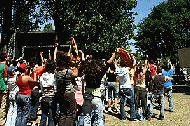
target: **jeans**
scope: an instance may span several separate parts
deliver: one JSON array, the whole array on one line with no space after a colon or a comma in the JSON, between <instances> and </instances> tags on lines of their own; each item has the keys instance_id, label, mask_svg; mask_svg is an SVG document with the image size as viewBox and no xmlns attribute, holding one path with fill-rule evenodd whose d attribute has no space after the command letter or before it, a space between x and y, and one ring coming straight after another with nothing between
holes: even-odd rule
<instances>
[{"instance_id":1,"label":"jeans","mask_svg":"<svg viewBox=\"0 0 190 126\"><path fill-rule=\"evenodd\" d=\"M31 97L27 95L18 94L16 99L17 105L17 113L16 122L15 126L26 126L27 124L29 114L31 105Z\"/></svg>"},{"instance_id":2,"label":"jeans","mask_svg":"<svg viewBox=\"0 0 190 126\"><path fill-rule=\"evenodd\" d=\"M128 116L126 116L125 108L124 108L126 104L128 99L130 99L130 113L131 111L130 116L131 119L136 119L135 102L134 104L134 92L133 88L123 88L125 89L120 89L120 98L121 96L120 101L120 108L121 118L124 119Z\"/></svg>"},{"instance_id":3,"label":"jeans","mask_svg":"<svg viewBox=\"0 0 190 126\"><path fill-rule=\"evenodd\" d=\"M58 126L73 126L76 116L76 103L75 94L72 88L69 92L69 90L67 91L65 91L65 93L61 95L58 95L58 97L59 111L60 111L58 121Z\"/></svg>"},{"instance_id":4,"label":"jeans","mask_svg":"<svg viewBox=\"0 0 190 126\"><path fill-rule=\"evenodd\" d=\"M164 109L165 105L164 94L160 94L160 117L164 117Z\"/></svg>"},{"instance_id":5,"label":"jeans","mask_svg":"<svg viewBox=\"0 0 190 126\"><path fill-rule=\"evenodd\" d=\"M118 97L118 91L119 93L118 88L118 86L117 88L116 82L108 82L108 86L107 84L108 88L108 98L113 100L113 99ZM113 94L112 95L112 93L113 93Z\"/></svg>"},{"instance_id":6,"label":"jeans","mask_svg":"<svg viewBox=\"0 0 190 126\"><path fill-rule=\"evenodd\" d=\"M30 119L35 120L37 119L37 115L38 109L40 103L38 102L33 105L31 105L30 114Z\"/></svg>"},{"instance_id":7,"label":"jeans","mask_svg":"<svg viewBox=\"0 0 190 126\"><path fill-rule=\"evenodd\" d=\"M163 90L165 91L164 92L168 98L169 106L169 111L173 112L174 110L174 100L172 90L172 88L167 88Z\"/></svg>"},{"instance_id":8,"label":"jeans","mask_svg":"<svg viewBox=\"0 0 190 126\"><path fill-rule=\"evenodd\" d=\"M54 103L52 98L42 98L41 106L42 112L41 120L40 125L41 126L46 126L47 119L48 117L48 126L55 126L54 120L55 114L55 108L56 104L52 104Z\"/></svg>"},{"instance_id":9,"label":"jeans","mask_svg":"<svg viewBox=\"0 0 190 126\"><path fill-rule=\"evenodd\" d=\"M135 88L135 104L136 110L139 110L142 106L142 112L139 113L138 111L140 117L138 118L142 119L146 117L147 115L148 117L148 113L147 100L147 93L146 88L141 87L137 86Z\"/></svg>"},{"instance_id":10,"label":"jeans","mask_svg":"<svg viewBox=\"0 0 190 126\"><path fill-rule=\"evenodd\" d=\"M15 123L17 115L17 105L15 99L16 98L12 98L16 96L15 95L14 93L10 93L9 98L9 107L7 115L7 119L5 125L6 126L15 126Z\"/></svg>"},{"instance_id":11,"label":"jeans","mask_svg":"<svg viewBox=\"0 0 190 126\"><path fill-rule=\"evenodd\" d=\"M148 95L148 99L150 102L148 105L148 113L149 111L148 115L149 117L153 116L154 112L153 111L154 106L152 102L155 102L152 100L150 100L154 98L152 97L157 98L159 98L156 100L160 101L157 103L159 103L160 117L164 117L164 110L165 106L164 93L163 91L159 91L158 93L153 93L155 94L149 93Z\"/></svg>"},{"instance_id":12,"label":"jeans","mask_svg":"<svg viewBox=\"0 0 190 126\"><path fill-rule=\"evenodd\" d=\"M37 114L39 105L40 105L39 101L40 95L39 90L40 89L36 88L32 91L31 99L31 103L30 116L31 121L32 120L36 120L37 118Z\"/></svg>"},{"instance_id":13,"label":"jeans","mask_svg":"<svg viewBox=\"0 0 190 126\"><path fill-rule=\"evenodd\" d=\"M103 126L105 125L103 111L103 104L101 98L97 97L93 97L89 98L90 97L84 97L84 103L82 107L82 111L80 116L79 119L77 126Z\"/></svg>"}]
</instances>

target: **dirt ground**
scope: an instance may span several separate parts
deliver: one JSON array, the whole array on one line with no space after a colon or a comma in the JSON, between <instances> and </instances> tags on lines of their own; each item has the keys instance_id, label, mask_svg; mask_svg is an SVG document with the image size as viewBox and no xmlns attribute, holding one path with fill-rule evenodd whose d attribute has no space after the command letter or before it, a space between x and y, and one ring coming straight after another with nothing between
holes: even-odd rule
<instances>
[{"instance_id":1,"label":"dirt ground","mask_svg":"<svg viewBox=\"0 0 190 126\"><path fill-rule=\"evenodd\" d=\"M118 115L114 115L106 114L106 126L189 126L190 124L190 108L189 110L190 102L190 87L188 86L182 85L184 86L175 86L174 89L174 106L175 104L174 112L171 112L167 111L169 106L168 103L167 98L165 101L165 119L163 120L158 120L159 115L159 111L154 109L155 114L157 114L156 117L157 118L152 118L150 121L146 120L133 122L128 120L122 120L122 121L118 119ZM128 108L129 107L125 108L128 109Z\"/></svg>"},{"instance_id":2,"label":"dirt ground","mask_svg":"<svg viewBox=\"0 0 190 126\"><path fill-rule=\"evenodd\" d=\"M165 115L165 119L163 120L158 120L159 112L158 110L154 109L155 114L157 114L156 117L157 118L153 118L149 121L146 120L142 121L138 121L134 122L127 120L122 120L122 121L118 118L118 114L105 114L105 116L106 126L189 126L190 124L190 102L190 86L184 85L179 86L178 84L178 86L174 86L174 106L175 104L174 112L170 113L172 112L167 111L168 109L168 102L166 98L165 103L166 101L165 110L166 108ZM5 119L4 117L5 113L0 108L0 126L4 126ZM38 120L35 122L32 123L39 123L40 119L39 117ZM3 104L2 103L1 108L3 108L4 107ZM126 107L127 110L130 108ZM5 101L1 102L3 103Z\"/></svg>"}]
</instances>

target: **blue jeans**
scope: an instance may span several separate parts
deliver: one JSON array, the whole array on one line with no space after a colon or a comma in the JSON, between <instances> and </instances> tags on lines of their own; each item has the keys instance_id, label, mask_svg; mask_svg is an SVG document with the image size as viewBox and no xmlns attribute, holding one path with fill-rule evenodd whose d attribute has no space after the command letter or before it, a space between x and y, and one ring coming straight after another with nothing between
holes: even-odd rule
<instances>
[{"instance_id":1,"label":"blue jeans","mask_svg":"<svg viewBox=\"0 0 190 126\"><path fill-rule=\"evenodd\" d=\"M165 104L164 95L164 91L159 91L159 92L154 94L150 93L148 95L148 100L150 100L150 103L148 105L148 110L149 108L148 112L149 110L148 116L150 117L154 114L153 110L154 106L152 102L153 102L151 99L151 97L156 97L154 96L155 94L157 99L158 98L159 103L160 117L164 117L164 112Z\"/></svg>"},{"instance_id":2,"label":"blue jeans","mask_svg":"<svg viewBox=\"0 0 190 126\"><path fill-rule=\"evenodd\" d=\"M38 102L33 105L31 105L30 114L30 119L32 120L36 120L37 119L37 115L38 109L40 103Z\"/></svg>"},{"instance_id":3,"label":"blue jeans","mask_svg":"<svg viewBox=\"0 0 190 126\"><path fill-rule=\"evenodd\" d=\"M31 120L36 120L37 118L37 114L39 105L40 105L39 101L40 95L39 90L40 89L37 88L33 89L31 97L31 102L30 117Z\"/></svg>"},{"instance_id":4,"label":"blue jeans","mask_svg":"<svg viewBox=\"0 0 190 126\"><path fill-rule=\"evenodd\" d=\"M169 106L169 111L173 112L174 110L174 100L172 91L172 87L170 88L168 88L164 89L164 92L168 98Z\"/></svg>"},{"instance_id":5,"label":"blue jeans","mask_svg":"<svg viewBox=\"0 0 190 126\"><path fill-rule=\"evenodd\" d=\"M103 126L105 125L103 111L103 104L101 98L97 97L93 97L92 99L84 98L84 103L82 107L82 111L80 116L79 119L77 126L86 125L97 126Z\"/></svg>"},{"instance_id":6,"label":"blue jeans","mask_svg":"<svg viewBox=\"0 0 190 126\"><path fill-rule=\"evenodd\" d=\"M41 120L40 125L41 126L46 126L47 119L48 117L48 126L55 126L54 120L55 114L55 110L56 104L53 104L53 99L51 98L42 98L41 106L42 112Z\"/></svg>"},{"instance_id":7,"label":"blue jeans","mask_svg":"<svg viewBox=\"0 0 190 126\"><path fill-rule=\"evenodd\" d=\"M27 95L18 94L16 99L17 105L17 113L16 122L15 126L26 126L27 124L29 114L31 105L31 97Z\"/></svg>"},{"instance_id":8,"label":"blue jeans","mask_svg":"<svg viewBox=\"0 0 190 126\"><path fill-rule=\"evenodd\" d=\"M164 94L160 94L160 116L163 117L164 117L164 109L165 105Z\"/></svg>"},{"instance_id":9,"label":"blue jeans","mask_svg":"<svg viewBox=\"0 0 190 126\"><path fill-rule=\"evenodd\" d=\"M126 115L125 108L124 108L126 104L128 99L130 99L130 113L131 111L130 116L131 119L136 119L135 102L134 104L134 90L131 88L123 88L125 89L120 89L120 98L121 96L120 101L120 108L121 118L124 119L126 118Z\"/></svg>"}]
</instances>

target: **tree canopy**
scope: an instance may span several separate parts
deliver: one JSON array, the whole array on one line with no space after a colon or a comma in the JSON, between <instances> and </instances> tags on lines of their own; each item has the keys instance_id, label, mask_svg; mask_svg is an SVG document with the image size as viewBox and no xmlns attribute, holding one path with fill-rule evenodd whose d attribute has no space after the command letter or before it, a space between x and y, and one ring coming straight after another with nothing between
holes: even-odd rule
<instances>
[{"instance_id":1,"label":"tree canopy","mask_svg":"<svg viewBox=\"0 0 190 126\"><path fill-rule=\"evenodd\" d=\"M153 58L164 56L162 57L171 57L175 56L176 53L177 55L177 49L183 48L186 47L190 47L190 1L188 0L168 0L167 2L163 2L161 3L157 6L152 9L152 11L145 20L138 25L138 30L137 35L135 38L136 42L137 40L136 46L143 52Z\"/></svg>"},{"instance_id":2,"label":"tree canopy","mask_svg":"<svg viewBox=\"0 0 190 126\"><path fill-rule=\"evenodd\" d=\"M42 24L49 19L53 19L55 24L55 30L58 35L59 42L65 44L69 37L74 36L80 48L84 50L92 50L96 52L108 52L112 51L117 47L125 47L128 45L127 40L133 37L133 31L135 27L134 22L133 12L131 10L136 6L137 2L136 0L87 0L78 0L80 1L72 0L16 0L11 2L9 6L13 7L13 16L12 22L5 26L10 26L18 31L22 31L26 32L38 28L38 24Z\"/></svg>"},{"instance_id":3,"label":"tree canopy","mask_svg":"<svg viewBox=\"0 0 190 126\"><path fill-rule=\"evenodd\" d=\"M104 1L106 0L82 0L78 1L74 0L57 0L55 1L44 1L44 8L48 9L49 14L51 15L54 20L55 24L55 29L58 34L60 41L68 40L68 37L73 36L77 41L80 48L84 50L92 50L98 52L108 52L112 51L118 47L127 47L127 40L133 37L133 31L135 27L133 23L134 19L132 10L136 5L136 0L119 0L115 1L111 0Z\"/></svg>"}]
</instances>

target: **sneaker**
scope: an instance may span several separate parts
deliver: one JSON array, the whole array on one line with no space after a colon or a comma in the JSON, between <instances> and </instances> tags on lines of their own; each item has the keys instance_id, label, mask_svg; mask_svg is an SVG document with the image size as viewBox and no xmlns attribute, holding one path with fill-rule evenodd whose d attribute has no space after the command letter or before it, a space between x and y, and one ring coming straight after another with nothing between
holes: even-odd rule
<instances>
[{"instance_id":1,"label":"sneaker","mask_svg":"<svg viewBox=\"0 0 190 126\"><path fill-rule=\"evenodd\" d=\"M164 120L164 116L159 116L159 120Z\"/></svg>"},{"instance_id":2,"label":"sneaker","mask_svg":"<svg viewBox=\"0 0 190 126\"><path fill-rule=\"evenodd\" d=\"M153 112L151 115L151 118L155 118L156 116L155 112L154 114Z\"/></svg>"},{"instance_id":3,"label":"sneaker","mask_svg":"<svg viewBox=\"0 0 190 126\"><path fill-rule=\"evenodd\" d=\"M126 120L128 118L126 117L121 117L121 120Z\"/></svg>"},{"instance_id":4,"label":"sneaker","mask_svg":"<svg viewBox=\"0 0 190 126\"><path fill-rule=\"evenodd\" d=\"M110 106L108 109L108 112L112 112L112 108Z\"/></svg>"},{"instance_id":5,"label":"sneaker","mask_svg":"<svg viewBox=\"0 0 190 126\"><path fill-rule=\"evenodd\" d=\"M119 109L114 107L112 107L112 111L116 113L117 112L119 112Z\"/></svg>"},{"instance_id":6,"label":"sneaker","mask_svg":"<svg viewBox=\"0 0 190 126\"><path fill-rule=\"evenodd\" d=\"M151 120L151 116L148 116L147 119L149 122Z\"/></svg>"},{"instance_id":7,"label":"sneaker","mask_svg":"<svg viewBox=\"0 0 190 126\"><path fill-rule=\"evenodd\" d=\"M169 110L169 112L175 112L173 110Z\"/></svg>"},{"instance_id":8,"label":"sneaker","mask_svg":"<svg viewBox=\"0 0 190 126\"><path fill-rule=\"evenodd\" d=\"M133 121L134 121L134 122L139 120L135 118L132 118L128 120Z\"/></svg>"}]
</instances>

